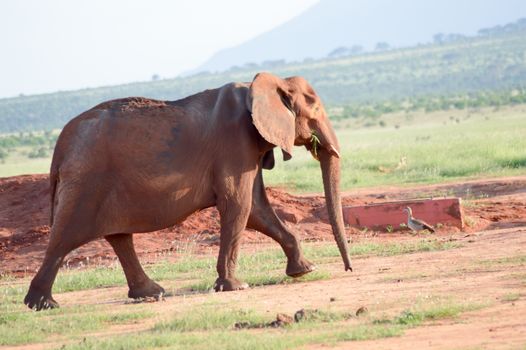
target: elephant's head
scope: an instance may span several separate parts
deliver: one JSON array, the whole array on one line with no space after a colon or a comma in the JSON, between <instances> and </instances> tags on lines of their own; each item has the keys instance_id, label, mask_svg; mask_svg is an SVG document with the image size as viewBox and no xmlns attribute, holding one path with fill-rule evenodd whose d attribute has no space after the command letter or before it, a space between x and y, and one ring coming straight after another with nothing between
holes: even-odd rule
<instances>
[{"instance_id":1,"label":"elephant's head","mask_svg":"<svg viewBox=\"0 0 526 350\"><path fill-rule=\"evenodd\" d=\"M345 270L352 270L344 227L339 186L340 180L340 155L338 142L326 112L320 99L306 80L300 77L292 77L283 79L268 73L259 73L254 78L247 96L247 105L252 114L253 123L263 138L268 142L282 149L285 160L291 159L293 145L304 146L320 161L326 200L332 230L345 266Z\"/></svg>"}]
</instances>

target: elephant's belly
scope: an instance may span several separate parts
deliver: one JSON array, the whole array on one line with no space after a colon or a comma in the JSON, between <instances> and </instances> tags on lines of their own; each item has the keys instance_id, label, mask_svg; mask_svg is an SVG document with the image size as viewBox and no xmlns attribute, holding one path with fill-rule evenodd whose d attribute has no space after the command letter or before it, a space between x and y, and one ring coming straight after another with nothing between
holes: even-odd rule
<instances>
[{"instance_id":1,"label":"elephant's belly","mask_svg":"<svg viewBox=\"0 0 526 350\"><path fill-rule=\"evenodd\" d=\"M129 193L115 197L122 199L111 202L107 211L112 214L108 221L110 224L112 232L135 233L149 232L167 228L183 221L190 215L195 212L215 205L215 197L212 191L202 186L196 187L180 188L176 190L160 192L150 189L150 191L143 191L136 193Z\"/></svg>"}]
</instances>

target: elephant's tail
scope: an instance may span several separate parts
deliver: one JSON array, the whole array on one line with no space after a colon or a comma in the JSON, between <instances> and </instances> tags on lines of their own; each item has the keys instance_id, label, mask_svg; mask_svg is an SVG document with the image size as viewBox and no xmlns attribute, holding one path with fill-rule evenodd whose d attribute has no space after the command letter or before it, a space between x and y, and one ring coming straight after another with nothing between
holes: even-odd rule
<instances>
[{"instance_id":1,"label":"elephant's tail","mask_svg":"<svg viewBox=\"0 0 526 350\"><path fill-rule=\"evenodd\" d=\"M58 181L59 181L59 176L58 167L54 164L52 164L50 171L50 193L51 197L50 214L50 226L54 225L53 224L54 215L55 199Z\"/></svg>"}]
</instances>

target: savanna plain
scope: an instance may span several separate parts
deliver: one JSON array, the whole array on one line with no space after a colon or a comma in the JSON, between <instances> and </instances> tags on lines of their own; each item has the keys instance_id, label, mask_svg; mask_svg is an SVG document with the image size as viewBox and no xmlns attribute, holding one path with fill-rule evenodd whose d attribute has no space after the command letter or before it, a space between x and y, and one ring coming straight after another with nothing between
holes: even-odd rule
<instances>
[{"instance_id":1,"label":"savanna plain","mask_svg":"<svg viewBox=\"0 0 526 350\"><path fill-rule=\"evenodd\" d=\"M162 244L140 253L150 275L165 287L167 294L162 300L128 300L124 276L115 258L96 259L94 251L78 253L79 258L61 269L53 292L61 305L59 309L37 313L29 311L22 302L34 268L3 268L0 284L0 344L1 348L70 349L207 348L211 346L229 349L352 348L413 348L520 349L526 347L525 294L526 238L524 178L526 119L525 106L415 114L395 113L383 116L381 126L364 126L360 119L335 122L343 153L343 187L347 199L401 198L458 195L464 198L466 229L462 231L444 228L435 233L377 232L348 227L355 272L344 272L327 224L309 227L309 215L288 223L302 237L306 257L317 264L317 270L299 279L284 277L286 259L277 246L254 232L247 233L241 254L240 277L251 285L250 290L227 293L211 293L215 272L217 245L214 240L194 232L167 250ZM291 197L309 201L312 192L320 192L321 176L316 163L306 151L296 148L293 161L279 163L273 171L265 173L267 183L294 193ZM27 156L25 161L5 163L2 167L3 176L26 166L32 172L45 171L48 159L32 161ZM481 212L518 205L518 214L495 221ZM8 266L17 266L16 259Z\"/></svg>"}]
</instances>

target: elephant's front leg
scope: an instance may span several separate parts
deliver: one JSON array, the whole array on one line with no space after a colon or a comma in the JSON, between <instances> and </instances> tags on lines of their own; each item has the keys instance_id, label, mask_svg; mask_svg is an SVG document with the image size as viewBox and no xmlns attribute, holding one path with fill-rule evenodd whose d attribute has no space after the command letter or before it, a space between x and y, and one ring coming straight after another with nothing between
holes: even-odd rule
<instances>
[{"instance_id":1,"label":"elephant's front leg","mask_svg":"<svg viewBox=\"0 0 526 350\"><path fill-rule=\"evenodd\" d=\"M232 186L227 186L222 193L218 194L217 208L220 214L221 231L220 234L220 247L217 268L218 276L214 288L217 291L228 291L239 290L248 288L248 284L243 283L236 278L235 273L236 268L241 235L246 226L251 207L252 187L253 181L246 179Z\"/></svg>"},{"instance_id":2,"label":"elephant's front leg","mask_svg":"<svg viewBox=\"0 0 526 350\"><path fill-rule=\"evenodd\" d=\"M297 238L283 223L277 216L269 202L265 190L261 170L259 170L255 180L253 189L252 206L248 222L247 227L254 229L270 237L279 243L287 257L287 263L286 274L292 277L299 277L312 271L315 269L314 265L304 258Z\"/></svg>"}]
</instances>

